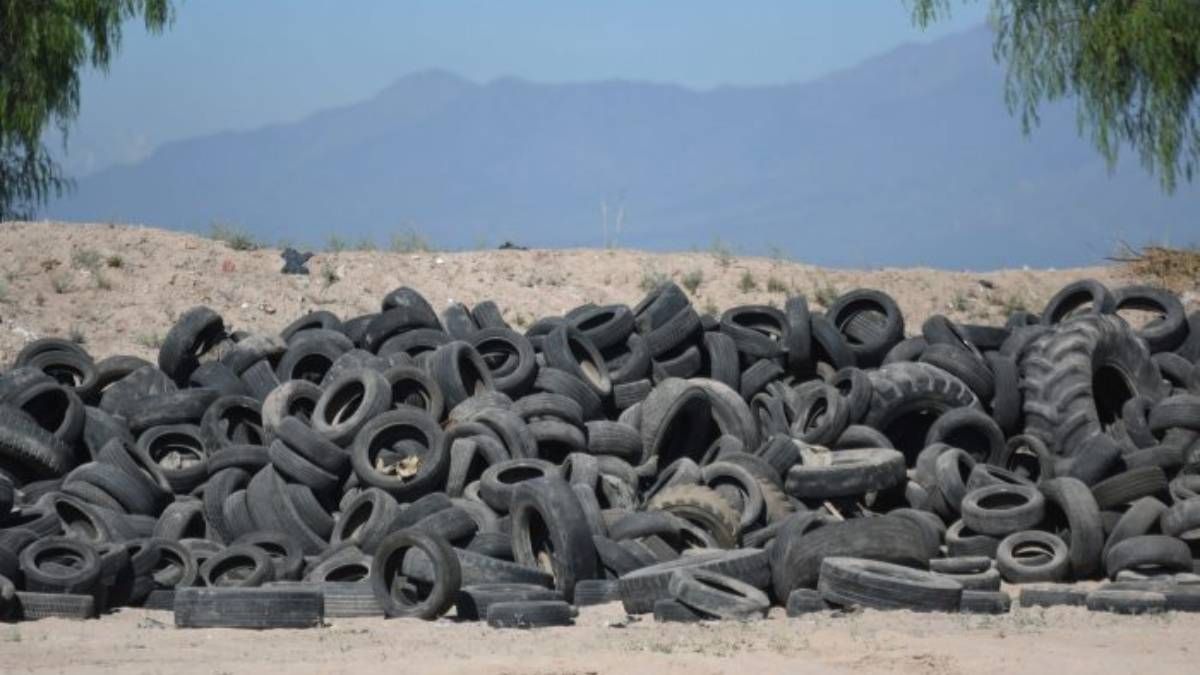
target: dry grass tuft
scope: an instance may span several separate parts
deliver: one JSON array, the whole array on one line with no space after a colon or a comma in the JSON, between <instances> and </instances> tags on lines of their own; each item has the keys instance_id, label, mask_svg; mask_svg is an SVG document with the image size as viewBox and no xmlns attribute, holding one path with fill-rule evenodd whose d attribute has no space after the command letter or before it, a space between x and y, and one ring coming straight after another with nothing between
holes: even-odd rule
<instances>
[{"instance_id":1,"label":"dry grass tuft","mask_svg":"<svg viewBox=\"0 0 1200 675\"><path fill-rule=\"evenodd\" d=\"M1127 244L1122 244L1121 248L1112 260L1124 263L1128 272L1137 277L1148 280L1177 293L1197 288L1200 283L1200 248L1193 246L1187 247L1147 246L1137 250Z\"/></svg>"}]
</instances>

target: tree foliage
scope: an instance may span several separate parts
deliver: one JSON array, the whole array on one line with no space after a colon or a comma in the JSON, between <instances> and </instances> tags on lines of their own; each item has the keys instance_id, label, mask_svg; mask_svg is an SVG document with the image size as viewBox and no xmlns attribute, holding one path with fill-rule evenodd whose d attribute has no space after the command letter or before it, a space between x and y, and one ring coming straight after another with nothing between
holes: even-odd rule
<instances>
[{"instance_id":1,"label":"tree foliage","mask_svg":"<svg viewBox=\"0 0 1200 675\"><path fill-rule=\"evenodd\" d=\"M994 56L1008 65L1005 93L1010 110L1020 113L1026 134L1037 124L1040 105L1070 96L1076 98L1080 133L1087 133L1112 168L1123 144L1137 152L1144 167L1158 175L1164 190L1173 191L1180 176L1190 181L1200 167L1200 102L1196 93L1200 82L1200 0L991 0L989 20L995 31ZM915 22L924 26L950 12L950 0L911 0Z\"/></svg>"},{"instance_id":2,"label":"tree foliage","mask_svg":"<svg viewBox=\"0 0 1200 675\"><path fill-rule=\"evenodd\" d=\"M0 220L28 217L52 195L61 194L70 185L42 143L43 131L52 124L64 133L79 111L80 68L87 63L104 71L119 48L123 21L140 17L149 31L159 32L171 21L173 12L170 0L0 0Z\"/></svg>"}]
</instances>

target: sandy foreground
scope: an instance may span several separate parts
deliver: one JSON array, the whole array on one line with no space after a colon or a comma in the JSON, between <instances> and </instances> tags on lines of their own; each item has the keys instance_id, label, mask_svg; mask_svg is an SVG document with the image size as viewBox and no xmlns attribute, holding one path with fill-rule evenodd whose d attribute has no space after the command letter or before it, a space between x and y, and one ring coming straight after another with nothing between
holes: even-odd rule
<instances>
[{"instance_id":1,"label":"sandy foreground","mask_svg":"<svg viewBox=\"0 0 1200 675\"><path fill-rule=\"evenodd\" d=\"M824 269L780 259L731 257L712 251L671 254L597 249L396 253L388 251L320 252L308 263L312 276L281 275L279 250L236 251L213 239L143 227L41 223L0 223L0 361L8 361L27 341L44 336L77 336L96 358L118 353L151 357L178 314L200 303L221 313L230 329L275 332L310 310L327 309L344 318L377 310L383 294L403 284L418 289L439 310L453 300L471 305L486 298L496 300L510 324L519 329L542 316L558 314L584 303L636 303L644 294L644 284L668 277L681 284L685 276L699 274L702 280L691 298L700 312L718 312L734 305L758 303L782 305L788 292L805 293L816 310L823 307L819 299L859 287L879 288L893 295L904 312L908 333L917 333L926 317L938 313L969 323L1000 323L1017 307L1038 311L1063 284L1089 276L1114 286L1130 281L1117 266L1054 270L1010 270L985 273L951 272L922 268L863 270ZM1198 305L1194 292L1184 296L1189 309Z\"/></svg>"},{"instance_id":2,"label":"sandy foreground","mask_svg":"<svg viewBox=\"0 0 1200 675\"><path fill-rule=\"evenodd\" d=\"M751 623L657 624L647 615L639 621L628 621L619 603L582 609L576 626L533 630L497 630L478 623L456 623L449 619L428 623L416 620L332 619L324 629L251 631L226 629L176 629L170 612L130 609L92 621L47 620L0 626L0 672L221 673L458 673L743 673L935 673L939 674L1036 673L1073 674L1194 673L1200 650L1194 639L1200 628L1200 614L1128 617L1088 612L1082 608L1020 609L1000 617L868 611L843 615L828 613L790 620L777 608L768 620Z\"/></svg>"},{"instance_id":3,"label":"sandy foreground","mask_svg":"<svg viewBox=\"0 0 1200 675\"><path fill-rule=\"evenodd\" d=\"M1113 285L1131 282L1118 267L961 273L922 269L829 270L778 259L728 257L715 251L660 255L626 250L561 250L393 253L385 251L320 253L310 262L311 277L281 275L279 250L237 251L211 239L141 227L47 223L0 223L0 363L8 362L25 343L38 337L74 335L97 357L120 353L154 358L158 342L183 310L204 303L223 315L229 328L274 333L307 311L326 308L345 318L376 310L384 293L403 284L419 289L437 309L452 301L495 299L516 329L583 303L636 303L651 280L702 275L692 301L704 312L750 303L782 304L788 292L805 293L819 310L821 298L857 287L882 288L897 298L911 334L934 312L971 323L1000 323L1014 307L1038 310L1060 286L1085 276ZM184 630L174 628L171 613L134 609L86 622L54 620L0 625L0 673L41 672L201 673L288 672L687 673L853 672L858 673L1073 673L1196 672L1200 615L1129 617L1091 613L1075 608L1019 609L1003 617L866 612L787 620L778 608L765 622L682 625L627 619L619 604L583 609L575 627L530 631L494 630L477 623L335 618L324 628L301 631ZM1189 293L1184 300L1190 310L1198 301Z\"/></svg>"}]
</instances>

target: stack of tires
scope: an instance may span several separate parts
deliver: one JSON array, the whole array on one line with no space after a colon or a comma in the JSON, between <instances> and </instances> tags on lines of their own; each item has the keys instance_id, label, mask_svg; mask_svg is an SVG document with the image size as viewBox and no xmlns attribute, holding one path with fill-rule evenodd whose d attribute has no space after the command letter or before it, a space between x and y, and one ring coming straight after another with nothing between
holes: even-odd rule
<instances>
[{"instance_id":1,"label":"stack of tires","mask_svg":"<svg viewBox=\"0 0 1200 675\"><path fill-rule=\"evenodd\" d=\"M384 296L378 312L346 319L321 310L300 318L276 336L231 331L219 314L200 306L179 317L153 363L125 355L96 360L74 342L48 338L29 343L0 378L0 616L90 616L125 605L173 609L179 626L312 626L331 616L455 617L517 627L571 624L579 606L620 600L627 611L680 621L762 618L773 604L793 615L835 606L989 612L1009 611L1004 583L1026 585L1021 601L1133 612L1200 607L1200 578L1192 576L1200 542L1200 313L1188 317L1176 296L1144 286L1111 290L1089 279L1064 288L1039 315L1015 312L1005 326L962 325L935 315L910 336L897 303L880 290L852 290L819 314L795 296L782 307L741 305L717 317L699 314L681 289L668 282L633 307L585 305L517 332L492 301L435 311L417 291L402 287ZM1136 329L1117 313L1131 308L1157 316ZM1101 578L1112 583L1090 595L1064 583Z\"/></svg>"}]
</instances>

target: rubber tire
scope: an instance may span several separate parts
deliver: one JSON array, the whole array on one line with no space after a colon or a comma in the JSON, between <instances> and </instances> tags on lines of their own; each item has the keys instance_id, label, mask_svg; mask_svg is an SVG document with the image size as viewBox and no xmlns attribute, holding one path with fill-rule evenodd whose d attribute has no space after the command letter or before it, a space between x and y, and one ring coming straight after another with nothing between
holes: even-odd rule
<instances>
[{"instance_id":1,"label":"rubber tire","mask_svg":"<svg viewBox=\"0 0 1200 675\"><path fill-rule=\"evenodd\" d=\"M249 588L261 586L274 578L274 570L271 560L263 550L250 545L235 545L226 548L201 564L199 568L199 575L205 586L212 588L229 587ZM236 577L227 576L235 569L246 569L250 570Z\"/></svg>"},{"instance_id":2,"label":"rubber tire","mask_svg":"<svg viewBox=\"0 0 1200 675\"><path fill-rule=\"evenodd\" d=\"M930 548L922 526L915 521L900 517L885 516L876 518L856 519L822 525L811 518L798 518L780 530L770 551L773 592L775 598L786 598L795 588L812 588L817 585L822 559L835 556L848 556L881 560L916 568L927 568L934 551Z\"/></svg>"},{"instance_id":3,"label":"rubber tire","mask_svg":"<svg viewBox=\"0 0 1200 675\"><path fill-rule=\"evenodd\" d=\"M788 595L785 605L786 617L791 618L797 618L811 613L827 611L830 607L815 589L795 589Z\"/></svg>"},{"instance_id":4,"label":"rubber tire","mask_svg":"<svg viewBox=\"0 0 1200 675\"><path fill-rule=\"evenodd\" d=\"M696 623L711 618L673 599L665 598L654 601L652 611L655 622L668 623Z\"/></svg>"},{"instance_id":5,"label":"rubber tire","mask_svg":"<svg viewBox=\"0 0 1200 675\"><path fill-rule=\"evenodd\" d=\"M600 399L606 399L611 396L612 384L607 365L599 350L582 332L568 325L563 325L550 332L545 338L542 348L542 354L547 366L565 371L589 385Z\"/></svg>"},{"instance_id":6,"label":"rubber tire","mask_svg":"<svg viewBox=\"0 0 1200 675\"><path fill-rule=\"evenodd\" d=\"M1180 428L1195 431L1200 431L1200 395L1190 394L1182 394L1163 399L1151 408L1147 419L1149 430L1152 434L1164 434L1171 429Z\"/></svg>"},{"instance_id":7,"label":"rubber tire","mask_svg":"<svg viewBox=\"0 0 1200 675\"><path fill-rule=\"evenodd\" d=\"M206 307L198 306L184 312L177 320L165 337L159 350L158 359L159 369L181 386L186 383L188 377L199 365L198 357L208 352L226 337L225 328L221 315Z\"/></svg>"},{"instance_id":8,"label":"rubber tire","mask_svg":"<svg viewBox=\"0 0 1200 675\"><path fill-rule=\"evenodd\" d=\"M1141 498L1166 494L1168 490L1168 481L1164 470L1157 466L1144 466L1113 475L1091 486L1091 490L1099 508L1105 510L1127 505Z\"/></svg>"},{"instance_id":9,"label":"rubber tire","mask_svg":"<svg viewBox=\"0 0 1200 675\"><path fill-rule=\"evenodd\" d=\"M1105 571L1112 580L1123 570L1151 566L1166 572L1191 572L1193 567L1192 555L1187 543L1178 538L1161 535L1141 535L1127 538L1115 544L1106 551L1104 558Z\"/></svg>"},{"instance_id":10,"label":"rubber tire","mask_svg":"<svg viewBox=\"0 0 1200 675\"><path fill-rule=\"evenodd\" d=\"M1088 593L1083 587L1067 584L1043 584L1036 586L1026 586L1021 588L1019 599L1019 606L1024 607L1085 606Z\"/></svg>"},{"instance_id":11,"label":"rubber tire","mask_svg":"<svg viewBox=\"0 0 1200 675\"><path fill-rule=\"evenodd\" d=\"M269 587L265 588L182 588L175 591L174 606L175 626L182 628L314 628L323 625L325 616L323 595L319 590L288 587Z\"/></svg>"},{"instance_id":12,"label":"rubber tire","mask_svg":"<svg viewBox=\"0 0 1200 675\"><path fill-rule=\"evenodd\" d=\"M558 591L533 584L508 583L465 584L460 590L456 599L456 619L475 621L486 620L488 610L492 605L504 602L561 601L563 596Z\"/></svg>"},{"instance_id":13,"label":"rubber tire","mask_svg":"<svg viewBox=\"0 0 1200 675\"><path fill-rule=\"evenodd\" d=\"M513 555L517 563L550 573L554 579L554 585L568 601L572 601L575 583L580 580L597 578L599 570L596 552L588 522L578 498L568 483L560 478L546 477L523 482L514 487L511 504ZM545 561L541 556L543 543L549 544L549 561Z\"/></svg>"},{"instance_id":14,"label":"rubber tire","mask_svg":"<svg viewBox=\"0 0 1200 675\"><path fill-rule=\"evenodd\" d=\"M521 482L546 477L555 476L559 473L557 467L551 463L541 459L512 459L493 464L486 469L480 479L479 495L487 505L498 512L507 513L510 509L514 491ZM516 472L520 479L512 482L503 480L504 475ZM537 472L537 476L529 475L529 472Z\"/></svg>"},{"instance_id":15,"label":"rubber tire","mask_svg":"<svg viewBox=\"0 0 1200 675\"><path fill-rule=\"evenodd\" d=\"M913 611L958 611L964 587L957 582L925 571L881 561L832 556L824 559L821 564L818 587L823 599L832 604L843 606L857 606L884 610L905 609Z\"/></svg>"},{"instance_id":16,"label":"rubber tire","mask_svg":"<svg viewBox=\"0 0 1200 675\"><path fill-rule=\"evenodd\" d=\"M392 407L391 386L382 374L372 370L358 370L345 373L327 385L318 401L312 417L312 429L333 443L342 447L349 446L363 426ZM343 412L354 400L342 400L348 395L357 397L357 405L349 416L343 416Z\"/></svg>"},{"instance_id":17,"label":"rubber tire","mask_svg":"<svg viewBox=\"0 0 1200 675\"><path fill-rule=\"evenodd\" d=\"M646 503L646 509L664 511L694 524L712 536L718 547L726 549L735 548L739 531L739 514L728 501L714 490L702 485L679 484L664 488Z\"/></svg>"},{"instance_id":18,"label":"rubber tire","mask_svg":"<svg viewBox=\"0 0 1200 675\"><path fill-rule=\"evenodd\" d=\"M12 618L26 621L49 618L71 619L78 620L96 617L95 597L90 594L47 593L28 591L16 591L14 601L15 607Z\"/></svg>"},{"instance_id":19,"label":"rubber tire","mask_svg":"<svg viewBox=\"0 0 1200 675\"><path fill-rule=\"evenodd\" d=\"M995 379L987 363L979 354L949 344L930 344L922 353L919 361L939 368L956 377L969 387L980 401L990 401L995 393Z\"/></svg>"},{"instance_id":20,"label":"rubber tire","mask_svg":"<svg viewBox=\"0 0 1200 675\"><path fill-rule=\"evenodd\" d=\"M869 372L873 390L871 404L863 423L882 432L891 440L894 447L911 459L924 447L925 434L929 428L892 429L892 425L900 422L915 411L924 411L935 417L955 408L964 407L979 407L978 399L960 380L936 367L920 363L893 363Z\"/></svg>"},{"instance_id":21,"label":"rubber tire","mask_svg":"<svg viewBox=\"0 0 1200 675\"><path fill-rule=\"evenodd\" d=\"M382 541L372 560L369 581L386 617L405 617L429 620L435 619L446 613L453 604L462 583L462 571L457 557L445 539L435 534L409 530L404 530L390 534ZM425 598L415 602L394 592L395 577L402 575L405 552L410 549L420 550L431 560L434 573L431 587Z\"/></svg>"},{"instance_id":22,"label":"rubber tire","mask_svg":"<svg viewBox=\"0 0 1200 675\"><path fill-rule=\"evenodd\" d=\"M473 395L485 390L494 391L496 387L489 369L481 356L469 342L453 341L437 348L428 358L426 369L441 390L447 408L452 409L460 403Z\"/></svg>"},{"instance_id":23,"label":"rubber tire","mask_svg":"<svg viewBox=\"0 0 1200 675\"><path fill-rule=\"evenodd\" d=\"M936 559L930 560L929 569L935 573L957 575L976 574L984 572L993 567L993 560L986 556L961 556Z\"/></svg>"},{"instance_id":24,"label":"rubber tire","mask_svg":"<svg viewBox=\"0 0 1200 675\"><path fill-rule=\"evenodd\" d=\"M1069 547L1072 576L1077 579L1089 579L1097 575L1101 570L1104 535L1098 504L1085 484L1073 478L1063 477L1041 482L1040 487L1049 505L1054 504L1065 515L1070 532Z\"/></svg>"},{"instance_id":25,"label":"rubber tire","mask_svg":"<svg viewBox=\"0 0 1200 675\"><path fill-rule=\"evenodd\" d=\"M1114 305L1111 313L1118 314L1123 309L1128 308L1149 311L1158 311L1163 315L1160 320L1153 321L1139 330L1138 335L1146 344L1151 353L1169 352L1180 346L1187 337L1189 330L1188 323L1184 308L1178 296L1164 289L1142 285L1121 287L1113 291Z\"/></svg>"},{"instance_id":26,"label":"rubber tire","mask_svg":"<svg viewBox=\"0 0 1200 675\"><path fill-rule=\"evenodd\" d=\"M574 604L578 607L596 605L619 601L620 597L619 585L616 580L604 579L582 580L575 585L575 597Z\"/></svg>"},{"instance_id":27,"label":"rubber tire","mask_svg":"<svg viewBox=\"0 0 1200 675\"><path fill-rule=\"evenodd\" d=\"M672 573L678 569L705 569L738 579L756 588L766 588L770 583L770 571L766 553L757 549L739 549L731 551L702 551L640 569L623 576L619 580L622 601L625 611L631 614L640 614L652 612L656 601L670 598L668 587Z\"/></svg>"},{"instance_id":28,"label":"rubber tire","mask_svg":"<svg viewBox=\"0 0 1200 675\"><path fill-rule=\"evenodd\" d=\"M1007 614L1011 611L1012 601L1011 596L1005 591L981 591L964 589L958 612L965 614L975 614L998 615Z\"/></svg>"},{"instance_id":29,"label":"rubber tire","mask_svg":"<svg viewBox=\"0 0 1200 675\"><path fill-rule=\"evenodd\" d=\"M703 614L721 619L744 620L764 618L771 602L766 594L751 585L732 577L706 570L684 568L673 571L668 584L668 591L673 598L686 606Z\"/></svg>"},{"instance_id":30,"label":"rubber tire","mask_svg":"<svg viewBox=\"0 0 1200 675\"><path fill-rule=\"evenodd\" d=\"M64 537L47 537L33 542L21 550L18 556L21 576L24 580L24 589L29 591L74 594L89 594L94 592L100 580L100 556L92 544ZM70 566L59 565L52 569L44 568L39 560L42 555L53 551L60 551L70 556L77 563Z\"/></svg>"},{"instance_id":31,"label":"rubber tire","mask_svg":"<svg viewBox=\"0 0 1200 675\"><path fill-rule=\"evenodd\" d=\"M263 430L262 409L261 402L248 396L236 395L225 395L216 399L206 410L199 423L202 438L210 452L233 445L266 445L266 435ZM238 427L242 428L243 439L231 435L239 433Z\"/></svg>"},{"instance_id":32,"label":"rubber tire","mask_svg":"<svg viewBox=\"0 0 1200 675\"><path fill-rule=\"evenodd\" d=\"M1053 333L1034 343L1021 360L1026 431L1039 437L1054 455L1071 458L1083 452L1093 436L1106 431L1098 409L1093 383L1098 371L1103 367L1122 373L1123 387L1132 396L1143 396L1154 404L1165 395L1164 386L1144 344L1124 321L1113 316L1087 315L1063 323ZM1114 420L1119 418L1124 399L1111 405L1100 405ZM1122 394L1116 386L1105 386L1102 397Z\"/></svg>"},{"instance_id":33,"label":"rubber tire","mask_svg":"<svg viewBox=\"0 0 1200 675\"><path fill-rule=\"evenodd\" d=\"M1061 323L1074 310L1088 302L1093 303L1089 314L1111 314L1115 306L1115 299L1111 292L1099 281L1092 279L1083 279L1064 286L1050 299L1040 315L1041 325L1052 325Z\"/></svg>"},{"instance_id":34,"label":"rubber tire","mask_svg":"<svg viewBox=\"0 0 1200 675\"><path fill-rule=\"evenodd\" d=\"M515 398L526 394L533 385L538 367L533 346L527 338L514 331L503 328L484 328L473 334L468 341L479 352L485 363L489 366L496 389ZM503 370L497 369L493 362L504 366ZM499 360L501 355L505 356L503 362Z\"/></svg>"},{"instance_id":35,"label":"rubber tire","mask_svg":"<svg viewBox=\"0 0 1200 675\"><path fill-rule=\"evenodd\" d=\"M487 624L493 628L517 628L524 629L557 626L566 626L573 625L576 611L569 603L559 600L547 600L545 601L529 601L501 602L490 605L487 611Z\"/></svg>"},{"instance_id":36,"label":"rubber tire","mask_svg":"<svg viewBox=\"0 0 1200 675\"><path fill-rule=\"evenodd\" d=\"M828 309L826 315L845 337L859 367L877 367L890 349L904 338L904 322L902 313L893 298L881 291L869 289L857 289L839 296ZM855 322L857 313L869 311L884 314L883 323L876 320Z\"/></svg>"},{"instance_id":37,"label":"rubber tire","mask_svg":"<svg viewBox=\"0 0 1200 675\"><path fill-rule=\"evenodd\" d=\"M351 463L354 473L362 484L383 489L398 500L407 501L428 493L443 486L449 466L449 452L446 435L437 421L422 410L411 408L400 408L378 415L365 424L355 438L351 450ZM418 473L408 479L384 475L375 469L374 460L380 450L388 449L375 445L398 433L410 437L415 433L424 440L416 443L423 449Z\"/></svg>"},{"instance_id":38,"label":"rubber tire","mask_svg":"<svg viewBox=\"0 0 1200 675\"><path fill-rule=\"evenodd\" d=\"M1055 582L1065 580L1070 574L1070 562L1067 544L1054 534L1047 532L1032 530L1011 533L1001 541L996 553L996 566L1002 577L1009 583ZM1017 557L1014 553L1023 546L1034 546L1051 549L1049 559L1030 563Z\"/></svg>"},{"instance_id":39,"label":"rubber tire","mask_svg":"<svg viewBox=\"0 0 1200 675\"><path fill-rule=\"evenodd\" d=\"M976 489L967 493L961 504L960 509L965 526L979 533L995 536L1004 536L1023 530L1032 529L1043 520L1045 505L1045 499L1040 491L1032 485L1019 485L997 484ZM1015 497L1025 500L1020 504L991 509L984 504L991 499L1005 499Z\"/></svg>"},{"instance_id":40,"label":"rubber tire","mask_svg":"<svg viewBox=\"0 0 1200 675\"><path fill-rule=\"evenodd\" d=\"M26 414L17 409L0 404L0 460L4 460L7 471L14 472L24 482L61 476L65 474L74 461L72 450L60 440L44 430Z\"/></svg>"},{"instance_id":41,"label":"rubber tire","mask_svg":"<svg viewBox=\"0 0 1200 675\"><path fill-rule=\"evenodd\" d=\"M926 446L941 442L966 451L978 462L987 462L998 464L1007 451L1004 432L990 416L977 408L957 408L949 411L939 417L930 427L925 440ZM977 445L968 441L983 441ZM970 435L964 436L964 431Z\"/></svg>"},{"instance_id":42,"label":"rubber tire","mask_svg":"<svg viewBox=\"0 0 1200 675\"><path fill-rule=\"evenodd\" d=\"M1167 597L1162 593L1147 591L1097 589L1086 596L1086 605L1089 611L1100 611L1128 615L1157 614L1167 612Z\"/></svg>"},{"instance_id":43,"label":"rubber tire","mask_svg":"<svg viewBox=\"0 0 1200 675\"><path fill-rule=\"evenodd\" d=\"M833 323L825 315L813 314L810 320L810 329L813 340L812 359L815 367L822 363L826 364L836 371L848 367L856 366L855 356L849 345Z\"/></svg>"},{"instance_id":44,"label":"rubber tire","mask_svg":"<svg viewBox=\"0 0 1200 675\"><path fill-rule=\"evenodd\" d=\"M904 457L899 451L880 448L863 448L819 453L813 456L829 459L829 464L796 464L788 470L785 486L787 494L800 499L824 499L856 496L901 485L906 480Z\"/></svg>"}]
</instances>

